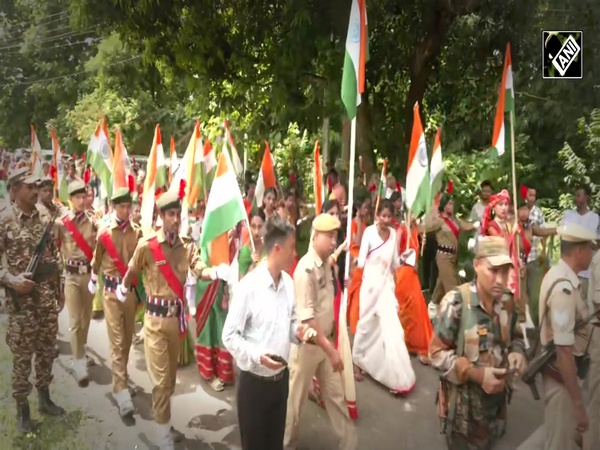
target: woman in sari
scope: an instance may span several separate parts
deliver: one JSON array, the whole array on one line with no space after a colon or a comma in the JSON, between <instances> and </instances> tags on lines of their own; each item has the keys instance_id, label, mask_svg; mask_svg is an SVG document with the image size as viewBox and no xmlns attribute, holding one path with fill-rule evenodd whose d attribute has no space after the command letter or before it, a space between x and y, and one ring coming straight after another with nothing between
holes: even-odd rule
<instances>
[{"instance_id":1,"label":"woman in sari","mask_svg":"<svg viewBox=\"0 0 600 450\"><path fill-rule=\"evenodd\" d=\"M350 247L350 268L348 293L347 320L351 335L355 335L360 313L360 294L363 277L363 269L355 266L356 264L364 232L367 227L371 203L370 198L366 198L361 201L357 200L357 213L351 224L351 236L349 241ZM354 366L354 372L356 381L362 381L363 376L358 366ZM342 277L346 274L341 274Z\"/></svg>"},{"instance_id":2,"label":"woman in sari","mask_svg":"<svg viewBox=\"0 0 600 450\"><path fill-rule=\"evenodd\" d=\"M413 219L409 232L406 224L401 224L397 229L399 245L399 252L402 264L396 271L396 283L395 294L399 305L398 315L405 334L405 343L409 352L418 355L419 361L423 364L428 364L429 345L432 335L432 327L427 308L427 304L422 292L417 269L417 264L419 256L419 227Z\"/></svg>"},{"instance_id":3,"label":"woman in sari","mask_svg":"<svg viewBox=\"0 0 600 450\"><path fill-rule=\"evenodd\" d=\"M519 322L524 324L527 320L528 312L527 289L521 289L521 285L525 282L526 273L520 260L524 251L527 255L531 249L531 240L528 236L537 236L542 237L556 234L556 228L543 228L536 226L525 226L520 225L517 235L512 232L514 225L509 221L510 199L509 192L505 189L499 193L492 196L484 212L481 225L481 235L486 236L499 236L505 238L516 263L510 272L506 294L513 297ZM515 245L519 247L519 257L515 257L516 252ZM514 239L515 234L519 239Z\"/></svg>"},{"instance_id":4,"label":"woman in sari","mask_svg":"<svg viewBox=\"0 0 600 450\"><path fill-rule=\"evenodd\" d=\"M466 231L472 231L476 229L477 224L473 224L461 220L455 217L454 212L454 204L451 194L446 193L440 197L440 204L438 210L434 210L426 219L425 230L427 233L432 232L436 232L437 247L436 262L439 274L437 280L432 296L432 301L436 306L440 305L441 301L445 294L453 289L460 284L458 276L458 246L460 233Z\"/></svg>"},{"instance_id":5,"label":"woman in sari","mask_svg":"<svg viewBox=\"0 0 600 450\"><path fill-rule=\"evenodd\" d=\"M405 395L412 391L415 385L415 376L405 342L404 333L398 314L398 304L395 294L394 274L400 264L396 231L390 227L394 211L392 203L384 199L380 203L377 213L377 223L366 228L361 244L356 267L363 268L363 279L360 291L360 313L354 341L353 354L354 363L378 382L386 386L393 395Z\"/></svg>"},{"instance_id":6,"label":"woman in sari","mask_svg":"<svg viewBox=\"0 0 600 450\"><path fill-rule=\"evenodd\" d=\"M250 232L254 246L254 250L253 250L251 241L245 244L240 251L238 259L239 271L239 276L240 280L248 273L253 270L256 266L265 256L263 240L264 233L265 217L264 213L261 209L256 211L252 211L249 216Z\"/></svg>"}]
</instances>

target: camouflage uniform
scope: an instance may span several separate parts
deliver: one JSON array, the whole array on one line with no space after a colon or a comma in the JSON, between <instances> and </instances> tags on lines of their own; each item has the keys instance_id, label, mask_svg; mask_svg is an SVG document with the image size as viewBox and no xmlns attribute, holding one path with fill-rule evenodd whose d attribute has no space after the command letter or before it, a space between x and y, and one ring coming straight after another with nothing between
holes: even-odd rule
<instances>
[{"instance_id":1,"label":"camouflage uniform","mask_svg":"<svg viewBox=\"0 0 600 450\"><path fill-rule=\"evenodd\" d=\"M517 317L513 312L514 305L512 301L506 302L497 301L494 305L492 315L488 314L481 305L477 293L476 284L473 282L448 292L442 300L440 318L436 326L430 349L432 365L445 372L442 386L450 392L453 384L457 390L454 420L447 424L449 429L447 438L450 442L448 447L453 450L477 450L490 448L505 430L507 403L507 391L493 395L486 394L480 385L468 380L466 373L469 367L506 367L507 355L512 352L524 353L523 342L515 339L516 321ZM465 320L464 328L464 349L462 357L457 357L457 348L462 320ZM461 291L470 293L470 301L463 310L463 295ZM464 311L468 313L466 317L462 317Z\"/></svg>"},{"instance_id":2,"label":"camouflage uniform","mask_svg":"<svg viewBox=\"0 0 600 450\"><path fill-rule=\"evenodd\" d=\"M57 356L56 343L58 328L58 314L57 293L61 282L60 267L56 240L51 236L47 243L45 251L42 256L35 290L26 295L20 295L8 301L9 325L6 341L13 354L13 367L12 382L13 398L19 403L25 402L32 388L29 378L31 372L32 358L35 354L35 385L38 390L47 390L52 380L52 368L54 360ZM51 218L39 206L29 218L21 211L17 205L13 204L10 211L0 218L0 256L6 255L5 264L0 264L0 280L6 284L8 274L17 275L25 272L34 252L34 250Z\"/></svg>"}]
</instances>

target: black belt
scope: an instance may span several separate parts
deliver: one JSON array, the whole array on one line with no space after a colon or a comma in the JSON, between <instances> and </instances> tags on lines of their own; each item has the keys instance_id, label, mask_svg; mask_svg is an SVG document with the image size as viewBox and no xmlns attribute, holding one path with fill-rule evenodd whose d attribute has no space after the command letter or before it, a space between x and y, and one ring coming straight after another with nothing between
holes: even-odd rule
<instances>
[{"instance_id":1,"label":"black belt","mask_svg":"<svg viewBox=\"0 0 600 450\"><path fill-rule=\"evenodd\" d=\"M81 275L90 273L91 269L90 263L86 261L82 262L71 261L67 261L65 265L65 269L67 273L74 274L79 274Z\"/></svg>"},{"instance_id":2,"label":"black belt","mask_svg":"<svg viewBox=\"0 0 600 450\"><path fill-rule=\"evenodd\" d=\"M146 313L156 317L178 317L180 313L180 306L176 303L161 305L154 303L146 302Z\"/></svg>"},{"instance_id":3,"label":"black belt","mask_svg":"<svg viewBox=\"0 0 600 450\"><path fill-rule=\"evenodd\" d=\"M444 254L448 254L453 255L457 253L457 248L448 246L438 245L437 251Z\"/></svg>"},{"instance_id":4,"label":"black belt","mask_svg":"<svg viewBox=\"0 0 600 450\"><path fill-rule=\"evenodd\" d=\"M287 373L288 372L288 368L286 367L280 372L272 376L266 377L267 376L262 376L249 371L244 372L246 373L253 377L264 381L275 382L282 380Z\"/></svg>"}]
</instances>

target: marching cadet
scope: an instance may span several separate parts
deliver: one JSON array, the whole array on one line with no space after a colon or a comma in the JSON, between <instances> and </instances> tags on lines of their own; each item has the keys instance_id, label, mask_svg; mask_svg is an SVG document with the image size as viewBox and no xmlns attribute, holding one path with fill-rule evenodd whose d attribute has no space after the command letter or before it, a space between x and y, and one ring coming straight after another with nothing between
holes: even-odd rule
<instances>
[{"instance_id":1,"label":"marching cadet","mask_svg":"<svg viewBox=\"0 0 600 450\"><path fill-rule=\"evenodd\" d=\"M67 212L64 216L56 220L55 230L60 243L66 273L65 286L65 301L69 313L71 350L74 358L73 367L76 380L81 387L88 386L88 363L85 350L91 317L93 299L94 295L90 293L87 287L90 281L91 273L91 262L93 258L93 250L96 245L97 228L84 208L87 192L87 188L83 181L77 180L70 183L68 189L72 210Z\"/></svg>"},{"instance_id":2,"label":"marching cadet","mask_svg":"<svg viewBox=\"0 0 600 450\"><path fill-rule=\"evenodd\" d=\"M51 216L58 216L63 214L67 212L66 208L65 208L54 200L54 180L50 177L44 177L39 183L39 192L38 196L39 204L46 209Z\"/></svg>"},{"instance_id":3,"label":"marching cadet","mask_svg":"<svg viewBox=\"0 0 600 450\"><path fill-rule=\"evenodd\" d=\"M333 342L335 326L333 273L330 265L329 258L337 246L337 233L340 227L340 221L329 214L320 214L313 220L313 231L312 244L307 253L298 263L294 275L294 282L298 320L316 331L315 346L293 346L290 357L290 382L284 443L286 449L295 449L297 445L301 411L312 380L315 375L322 389L322 398L334 430L339 440L339 448L343 450L353 450L357 448L357 436L354 424L350 417L339 372L343 370L342 359Z\"/></svg>"},{"instance_id":4,"label":"marching cadet","mask_svg":"<svg viewBox=\"0 0 600 450\"><path fill-rule=\"evenodd\" d=\"M91 294L96 294L98 275L101 275L104 286L104 311L111 350L112 362L113 394L118 405L121 417L132 415L134 409L128 385L127 365L134 331L135 316L137 301L137 293L133 290L128 293L125 300L119 300L116 294L117 288L121 283L127 271L127 265L133 255L139 239L142 235L141 229L130 221L130 217L132 198L128 188L122 188L116 190L110 199L114 209L114 217L110 219L110 224L99 232L92 262L92 271L88 288Z\"/></svg>"},{"instance_id":5,"label":"marching cadet","mask_svg":"<svg viewBox=\"0 0 600 450\"><path fill-rule=\"evenodd\" d=\"M558 449L565 450L574 450L582 447L582 438L590 423L586 412L584 399L578 381L585 378L583 366L578 367L577 361L587 353L592 326L576 327L576 323L586 319L588 314L587 306L580 293L580 280L577 274L589 268L593 253L593 244L596 237L596 231L574 224L559 227L558 232L561 238L561 260L551 268L545 276L540 291L540 344L545 345L553 339L556 350L556 361L542 369L545 407L544 414L545 441L544 448L548 450ZM598 422L593 425L598 428Z\"/></svg>"},{"instance_id":6,"label":"marching cadet","mask_svg":"<svg viewBox=\"0 0 600 450\"><path fill-rule=\"evenodd\" d=\"M120 301L125 301L135 279L145 272L145 287L147 295L146 310L144 323L145 337L144 341L146 364L154 387L152 393L154 419L158 426L158 437L161 450L173 450L174 440L174 431L171 426L171 412L170 401L175 389L181 338L186 336L187 329L184 290L188 269L199 279L209 280L222 279L226 280L228 276L228 266L219 266L215 268L207 268L201 260L193 242L188 239L184 239L178 234L181 223L181 201L177 192L169 191L160 197L156 203L162 223L162 228L157 231L155 235L141 241L129 263L129 269L116 293L117 297Z\"/></svg>"},{"instance_id":7,"label":"marching cadet","mask_svg":"<svg viewBox=\"0 0 600 450\"><path fill-rule=\"evenodd\" d=\"M33 430L28 399L32 386L29 380L31 373L32 359L35 354L35 385L38 391L40 412L49 415L61 415L65 412L50 399L49 386L52 380L52 366L57 354L55 346L58 332L58 314L61 308L61 299L55 295L61 282L56 241L52 233L52 219L36 205L38 196L37 178L26 171L20 170L10 176L15 202L0 219L0 284L10 290L8 306L9 323L6 341L13 355L12 394L17 404L17 424L21 432L28 433ZM26 272L33 257L40 258L35 274ZM45 244L41 253L35 255L35 249L43 238Z\"/></svg>"}]
</instances>

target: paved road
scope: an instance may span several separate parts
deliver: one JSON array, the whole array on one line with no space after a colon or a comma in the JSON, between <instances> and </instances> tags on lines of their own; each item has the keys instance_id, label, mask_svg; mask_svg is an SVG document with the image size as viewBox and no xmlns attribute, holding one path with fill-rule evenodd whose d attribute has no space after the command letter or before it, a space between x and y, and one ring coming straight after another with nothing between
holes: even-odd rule
<instances>
[{"instance_id":1,"label":"paved road","mask_svg":"<svg viewBox=\"0 0 600 450\"><path fill-rule=\"evenodd\" d=\"M132 352L129 365L130 376L138 392L133 401L138 411L134 423L122 423L111 393L110 357L104 321L92 321L89 339L91 356L99 363L90 370L92 381L87 389L80 389L67 373L71 365L70 347L68 343L68 319L65 310L60 317L60 345L61 355L57 362L56 381L61 401L71 407L78 407L97 424L90 440L93 449L140 449L153 448L154 432L151 411L151 384L145 366L142 346ZM415 449L444 449L443 436L440 435L434 402L438 373L414 361L417 377L417 388L408 398L394 398L385 389L368 379L358 385L358 398L359 418L357 422L360 450ZM173 425L187 436L177 449L209 449L222 450L239 448L239 437L235 412L233 387L216 394L200 378L194 364L179 371L176 393L172 400ZM532 400L526 386L520 386L513 398L507 434L497 448L501 450L516 449L542 422L542 404ZM302 419L300 449L329 450L336 448L336 443L331 431L325 411L307 400Z\"/></svg>"}]
</instances>

